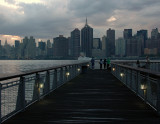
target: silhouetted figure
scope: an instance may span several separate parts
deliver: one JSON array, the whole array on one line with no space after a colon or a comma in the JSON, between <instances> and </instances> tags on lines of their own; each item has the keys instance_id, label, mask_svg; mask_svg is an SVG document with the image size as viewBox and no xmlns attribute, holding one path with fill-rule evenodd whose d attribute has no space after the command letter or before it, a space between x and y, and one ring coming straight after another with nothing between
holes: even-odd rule
<instances>
[{"instance_id":1,"label":"silhouetted figure","mask_svg":"<svg viewBox=\"0 0 160 124\"><path fill-rule=\"evenodd\" d=\"M146 63L145 67L146 65L146 69L150 69L150 61L148 56L146 56Z\"/></svg>"},{"instance_id":2,"label":"silhouetted figure","mask_svg":"<svg viewBox=\"0 0 160 124\"><path fill-rule=\"evenodd\" d=\"M110 59L108 57L107 62L107 69L109 69L110 63Z\"/></svg>"},{"instance_id":3,"label":"silhouetted figure","mask_svg":"<svg viewBox=\"0 0 160 124\"><path fill-rule=\"evenodd\" d=\"M140 68L140 63L138 59L136 63L138 68L139 66Z\"/></svg>"},{"instance_id":4,"label":"silhouetted figure","mask_svg":"<svg viewBox=\"0 0 160 124\"><path fill-rule=\"evenodd\" d=\"M100 65L100 69L102 69L103 62L101 58L99 63Z\"/></svg>"},{"instance_id":5,"label":"silhouetted figure","mask_svg":"<svg viewBox=\"0 0 160 124\"><path fill-rule=\"evenodd\" d=\"M94 57L92 57L91 62L91 68L94 69L95 62Z\"/></svg>"},{"instance_id":6,"label":"silhouetted figure","mask_svg":"<svg viewBox=\"0 0 160 124\"><path fill-rule=\"evenodd\" d=\"M106 68L106 64L107 62L105 58L103 62L104 68L105 70Z\"/></svg>"}]
</instances>

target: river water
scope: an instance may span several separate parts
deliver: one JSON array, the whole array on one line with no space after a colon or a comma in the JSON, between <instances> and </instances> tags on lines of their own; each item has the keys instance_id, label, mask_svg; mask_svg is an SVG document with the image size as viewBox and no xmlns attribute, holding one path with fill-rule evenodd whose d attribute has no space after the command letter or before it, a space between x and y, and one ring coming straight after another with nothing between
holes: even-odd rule
<instances>
[{"instance_id":1,"label":"river water","mask_svg":"<svg viewBox=\"0 0 160 124\"><path fill-rule=\"evenodd\" d=\"M0 77L10 75L19 73L33 70L38 69L46 68L51 67L58 66L56 65L72 64L84 61L85 60L79 61L81 60L0 60Z\"/></svg>"}]
</instances>

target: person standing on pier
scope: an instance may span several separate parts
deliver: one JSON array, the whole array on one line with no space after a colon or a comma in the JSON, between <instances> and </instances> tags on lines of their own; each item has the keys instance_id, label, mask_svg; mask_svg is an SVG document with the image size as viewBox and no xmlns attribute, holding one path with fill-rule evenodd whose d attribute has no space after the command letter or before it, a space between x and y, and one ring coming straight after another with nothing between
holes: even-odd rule
<instances>
[{"instance_id":1,"label":"person standing on pier","mask_svg":"<svg viewBox=\"0 0 160 124\"><path fill-rule=\"evenodd\" d=\"M101 58L99 63L100 65L100 69L102 69L102 66L103 62Z\"/></svg>"},{"instance_id":2,"label":"person standing on pier","mask_svg":"<svg viewBox=\"0 0 160 124\"><path fill-rule=\"evenodd\" d=\"M92 69L94 69L95 62L94 57L92 57L91 62Z\"/></svg>"},{"instance_id":3,"label":"person standing on pier","mask_svg":"<svg viewBox=\"0 0 160 124\"><path fill-rule=\"evenodd\" d=\"M136 63L138 68L139 66L140 68L140 61L138 59Z\"/></svg>"},{"instance_id":4,"label":"person standing on pier","mask_svg":"<svg viewBox=\"0 0 160 124\"><path fill-rule=\"evenodd\" d=\"M105 58L103 62L104 68L105 70L106 68L106 62L107 62Z\"/></svg>"},{"instance_id":5,"label":"person standing on pier","mask_svg":"<svg viewBox=\"0 0 160 124\"><path fill-rule=\"evenodd\" d=\"M107 62L107 69L109 69L110 63L110 59L108 57Z\"/></svg>"},{"instance_id":6,"label":"person standing on pier","mask_svg":"<svg viewBox=\"0 0 160 124\"><path fill-rule=\"evenodd\" d=\"M146 63L145 67L146 65L146 69L150 69L150 61L148 56L146 56Z\"/></svg>"}]
</instances>

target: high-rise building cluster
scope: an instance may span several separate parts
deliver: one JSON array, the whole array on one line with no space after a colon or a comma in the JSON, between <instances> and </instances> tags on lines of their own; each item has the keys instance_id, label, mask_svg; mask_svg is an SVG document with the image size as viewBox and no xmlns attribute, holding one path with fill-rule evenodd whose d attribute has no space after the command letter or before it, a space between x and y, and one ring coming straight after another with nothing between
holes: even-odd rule
<instances>
[{"instance_id":1,"label":"high-rise building cluster","mask_svg":"<svg viewBox=\"0 0 160 124\"><path fill-rule=\"evenodd\" d=\"M37 45L35 39L33 36L29 37L24 37L22 41L16 40L15 39L15 43L12 47L9 43L8 45L7 40L6 40L4 45L3 46L0 39L0 59L77 59L80 55L82 56L99 58L114 57L137 57L149 55L160 55L160 34L157 28L152 30L151 32L151 36L149 39L148 35L148 31L146 30L139 30L134 36L132 33L132 29L124 29L123 33L123 37L121 37L117 39L115 39L115 30L110 28L106 31L106 35L105 35L101 38L94 38L93 35L93 28L88 25L87 19L86 18L86 22L83 28L80 30L77 28L72 31L70 35L70 37L64 37L63 35L59 35L58 37L53 38L53 42L52 44L50 40L47 40L47 42L41 41L39 41Z\"/></svg>"}]
</instances>

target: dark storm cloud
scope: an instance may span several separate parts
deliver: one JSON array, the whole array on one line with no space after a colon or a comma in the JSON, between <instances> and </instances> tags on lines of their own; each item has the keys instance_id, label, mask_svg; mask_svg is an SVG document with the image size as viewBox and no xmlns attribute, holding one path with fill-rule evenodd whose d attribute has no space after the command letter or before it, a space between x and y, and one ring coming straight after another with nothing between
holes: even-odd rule
<instances>
[{"instance_id":1,"label":"dark storm cloud","mask_svg":"<svg viewBox=\"0 0 160 124\"><path fill-rule=\"evenodd\" d=\"M138 28L152 27L150 23L155 23L153 24L159 26L160 12L159 8L160 4L160 0L64 0L43 0L46 4L40 3L34 3L30 4L24 3L20 3L14 2L17 0L4 0L8 3L18 6L16 9L0 5L0 34L8 34L24 36L28 35L32 35L38 38L52 38L61 34L66 35L64 36L69 36L71 31L75 28L75 26L80 24L82 26L77 28L81 29L87 15L88 23L94 28L98 28L103 34L100 34L100 38L104 34L106 30L111 27L118 30L122 30L125 28L132 28L135 30L140 29ZM116 18L110 21L107 20L111 18Z\"/></svg>"},{"instance_id":2,"label":"dark storm cloud","mask_svg":"<svg viewBox=\"0 0 160 124\"><path fill-rule=\"evenodd\" d=\"M72 27L72 22L66 17L62 15L63 16L58 15L58 13L50 8L42 4L29 4L19 3L20 7L18 11L21 13L15 15L13 14L10 16L16 20L16 22L15 22L7 16L9 14L2 14L3 18L0 18L0 20L1 24L4 24L5 23L8 25L1 25L1 26L0 31L1 34L6 34L19 35L23 36L32 35L39 38L53 38L53 36L57 36L60 34L66 34L66 32L64 32L64 26L65 28L65 29L70 28L71 25ZM19 20L20 18L21 20L21 21ZM2 31L3 33L1 33ZM17 20L16 19L17 17Z\"/></svg>"}]
</instances>

